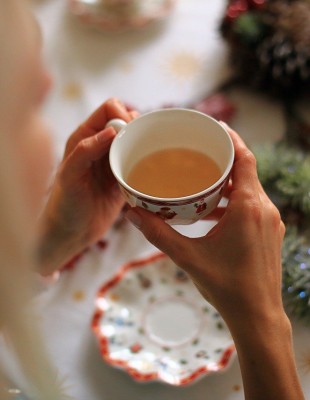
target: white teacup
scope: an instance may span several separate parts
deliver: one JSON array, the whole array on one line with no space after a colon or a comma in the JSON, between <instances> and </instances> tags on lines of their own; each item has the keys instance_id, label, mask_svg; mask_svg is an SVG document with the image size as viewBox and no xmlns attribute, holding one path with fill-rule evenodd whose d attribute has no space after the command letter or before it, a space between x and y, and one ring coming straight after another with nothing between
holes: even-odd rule
<instances>
[{"instance_id":1,"label":"white teacup","mask_svg":"<svg viewBox=\"0 0 310 400\"><path fill-rule=\"evenodd\" d=\"M119 132L112 144L110 151L110 166L128 203L133 207L139 206L160 216L172 225L179 224L191 224L211 213L217 206L222 197L223 192L228 182L234 159L234 149L232 141L228 133L222 125L214 119L198 111L178 108L174 109L162 109L145 114L127 124L121 120L112 120L106 126L112 126ZM170 148L185 148L201 152L212 158L221 170L221 177L211 186L207 187L202 191L189 196L174 198L161 198L142 193L129 186L126 179L133 166L143 158L156 151L163 150Z\"/></svg>"}]
</instances>

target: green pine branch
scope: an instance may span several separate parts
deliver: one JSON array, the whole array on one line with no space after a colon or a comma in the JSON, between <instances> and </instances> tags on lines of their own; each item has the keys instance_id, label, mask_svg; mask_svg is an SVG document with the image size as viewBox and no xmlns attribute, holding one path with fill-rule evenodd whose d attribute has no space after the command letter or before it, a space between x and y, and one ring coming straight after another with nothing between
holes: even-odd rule
<instances>
[{"instance_id":1,"label":"green pine branch","mask_svg":"<svg viewBox=\"0 0 310 400\"><path fill-rule=\"evenodd\" d=\"M239 37L244 43L250 45L258 43L260 39L264 36L265 32L265 27L261 20L261 16L257 13L248 11L248 12L242 14L234 21L233 30Z\"/></svg>"},{"instance_id":2,"label":"green pine branch","mask_svg":"<svg viewBox=\"0 0 310 400\"><path fill-rule=\"evenodd\" d=\"M284 303L289 313L309 324L310 322L310 246L306 244L306 239L298 234L297 229L293 227L288 227L283 245L282 258L283 273L282 278L282 290Z\"/></svg>"},{"instance_id":3,"label":"green pine branch","mask_svg":"<svg viewBox=\"0 0 310 400\"><path fill-rule=\"evenodd\" d=\"M281 143L282 144L260 146L254 150L257 160L257 167L258 173L261 183L272 199L281 211L281 208L291 207L301 213L306 217L310 217L310 156L305 154L298 148L288 146L287 144ZM305 236L301 235L296 226L287 226L287 229L282 250L282 256L283 274L282 279L283 285L282 289L284 303L289 313L310 324L310 244L308 240ZM310 219L304 219L308 223Z\"/></svg>"},{"instance_id":4,"label":"green pine branch","mask_svg":"<svg viewBox=\"0 0 310 400\"><path fill-rule=\"evenodd\" d=\"M280 204L283 203L299 210L306 216L310 216L310 156L303 153L300 149L288 146L284 144L278 145L265 145L255 149L254 152L257 159L257 167L259 179L267 191L271 191L279 200Z\"/></svg>"}]
</instances>

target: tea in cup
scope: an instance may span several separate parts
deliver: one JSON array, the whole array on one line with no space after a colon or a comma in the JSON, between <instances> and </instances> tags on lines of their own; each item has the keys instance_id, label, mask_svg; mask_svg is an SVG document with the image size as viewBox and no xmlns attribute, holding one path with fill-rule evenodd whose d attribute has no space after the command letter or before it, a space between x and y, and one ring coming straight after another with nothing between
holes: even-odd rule
<instances>
[{"instance_id":1,"label":"tea in cup","mask_svg":"<svg viewBox=\"0 0 310 400\"><path fill-rule=\"evenodd\" d=\"M198 111L177 108L158 110L143 115L127 124L120 120L112 120L107 125L112 126L119 132L113 142L110 151L110 166L128 203L133 207L142 207L158 215L170 224L191 224L211 213L217 206L222 196L223 191L228 182L234 158L234 148L231 138L223 126L214 119Z\"/></svg>"}]
</instances>

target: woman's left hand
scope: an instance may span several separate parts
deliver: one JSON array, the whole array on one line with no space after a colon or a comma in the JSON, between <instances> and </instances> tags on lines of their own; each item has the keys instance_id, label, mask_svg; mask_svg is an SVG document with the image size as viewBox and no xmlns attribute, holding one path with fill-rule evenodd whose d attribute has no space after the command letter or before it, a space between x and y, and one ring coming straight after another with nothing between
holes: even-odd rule
<instances>
[{"instance_id":1,"label":"woman's left hand","mask_svg":"<svg viewBox=\"0 0 310 400\"><path fill-rule=\"evenodd\" d=\"M113 224L125 203L109 165L109 150L116 133L113 128L105 128L108 121L115 118L120 118L128 122L137 116L136 111L128 111L124 105L115 99L109 99L97 110L70 136L66 146L64 157L59 167L51 193L42 217L42 225L41 240L39 251L40 272L44 275L49 274L61 267L74 256L90 245L98 241Z\"/></svg>"}]
</instances>

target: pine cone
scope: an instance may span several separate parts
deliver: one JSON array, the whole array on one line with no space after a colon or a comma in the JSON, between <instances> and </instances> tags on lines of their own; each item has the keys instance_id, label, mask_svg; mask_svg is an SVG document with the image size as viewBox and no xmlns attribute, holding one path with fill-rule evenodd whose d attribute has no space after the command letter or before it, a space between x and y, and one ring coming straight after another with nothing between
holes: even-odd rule
<instances>
[{"instance_id":1,"label":"pine cone","mask_svg":"<svg viewBox=\"0 0 310 400\"><path fill-rule=\"evenodd\" d=\"M265 26L272 28L270 34L258 46L256 51L264 84L272 81L276 91L283 92L287 94L296 92L299 93L307 87L309 91L310 75L310 3L302 0L297 0L288 3L281 0L276 0L268 2L262 17L262 21Z\"/></svg>"},{"instance_id":2,"label":"pine cone","mask_svg":"<svg viewBox=\"0 0 310 400\"><path fill-rule=\"evenodd\" d=\"M270 0L266 5L262 18L264 23L269 26L274 27L274 30L285 34L290 37L293 43L298 44L303 47L309 47L310 31L310 4L309 0L292 0L288 1L278 0Z\"/></svg>"},{"instance_id":3,"label":"pine cone","mask_svg":"<svg viewBox=\"0 0 310 400\"><path fill-rule=\"evenodd\" d=\"M231 58L233 65L241 79L255 87L282 96L294 97L303 94L308 94L310 89L310 0L267 0L263 8L242 14L229 24L224 20L221 27L222 33L232 47Z\"/></svg>"}]
</instances>

